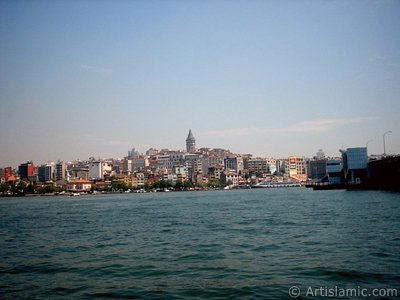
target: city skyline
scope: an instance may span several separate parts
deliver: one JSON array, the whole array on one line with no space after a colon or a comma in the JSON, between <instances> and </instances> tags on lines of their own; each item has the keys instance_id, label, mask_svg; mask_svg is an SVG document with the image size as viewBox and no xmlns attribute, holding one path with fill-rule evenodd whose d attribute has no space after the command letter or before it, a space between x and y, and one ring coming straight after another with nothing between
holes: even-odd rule
<instances>
[{"instance_id":1,"label":"city skyline","mask_svg":"<svg viewBox=\"0 0 400 300\"><path fill-rule=\"evenodd\" d=\"M144 153L150 147L183 150L188 130L192 129L198 147L224 148L236 153L249 153L263 157L313 156L321 148L330 156L337 156L339 148L368 146L369 154L383 154L383 133L393 131L386 136L386 153L392 154L400 153L400 125L398 121L400 78L400 3L396 1L377 1L353 2L337 1L315 2L303 1L203 2L155 1L137 2L123 1L116 3L83 1L35 2L1 1L0 7L0 164L16 166L29 159L40 164L49 161L83 159L90 157L125 157L127 149L134 147Z\"/></svg>"},{"instance_id":2,"label":"city skyline","mask_svg":"<svg viewBox=\"0 0 400 300\"><path fill-rule=\"evenodd\" d=\"M206 147L196 145L196 139L193 134L190 128L186 140L186 149L177 149L165 148L165 147L158 149L151 147L143 151L139 151L139 148L133 147L125 151L125 155L118 157L108 156L110 157L91 156L81 157L70 160L66 160L61 158L54 160L35 161L31 159L28 159L18 162L16 166L12 165L8 165L6 166L14 168L18 165L22 165L26 163L32 163L35 167L44 166L51 164L60 163L85 162L96 161L100 162L113 160L114 161L133 160L137 158L163 157L167 154L169 156L179 155L183 154L188 156L193 155L198 155L208 157L210 152L218 151L218 154L221 150L229 154L223 156L226 157L250 157L256 159L268 160L269 159L275 160L290 161L291 158L295 158L311 160L326 160L338 158L340 159L341 153L347 149L344 147L339 149L337 155L326 155L324 150L320 148L314 154L299 156L294 153L287 156L264 156L254 155L252 152L244 153L235 152L228 148ZM383 157L388 154L370 154L368 155ZM359 149L365 148L368 153L368 147L355 147ZM156 152L156 154L148 154L149 151L151 153ZM388 131L386 134L392 132Z\"/></svg>"}]
</instances>

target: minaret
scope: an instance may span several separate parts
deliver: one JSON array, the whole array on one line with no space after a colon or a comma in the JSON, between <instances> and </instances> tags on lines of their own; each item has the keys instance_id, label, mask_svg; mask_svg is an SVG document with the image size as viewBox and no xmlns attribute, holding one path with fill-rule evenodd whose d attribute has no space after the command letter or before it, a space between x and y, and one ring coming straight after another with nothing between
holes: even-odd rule
<instances>
[{"instance_id":1,"label":"minaret","mask_svg":"<svg viewBox=\"0 0 400 300\"><path fill-rule=\"evenodd\" d=\"M193 135L191 130L189 130L189 132L188 136L186 140L186 151L189 153L195 153L196 150L195 139Z\"/></svg>"}]
</instances>

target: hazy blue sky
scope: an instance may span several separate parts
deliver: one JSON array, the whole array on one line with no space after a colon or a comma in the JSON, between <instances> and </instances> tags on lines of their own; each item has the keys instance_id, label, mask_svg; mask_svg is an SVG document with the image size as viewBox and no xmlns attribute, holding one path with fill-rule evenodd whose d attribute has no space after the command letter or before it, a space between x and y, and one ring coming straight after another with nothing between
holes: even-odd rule
<instances>
[{"instance_id":1,"label":"hazy blue sky","mask_svg":"<svg viewBox=\"0 0 400 300\"><path fill-rule=\"evenodd\" d=\"M184 149L187 134L190 127L199 147L228 148L236 152L262 156L285 157L290 155L313 156L320 147L329 155L337 155L340 147L363 146L370 140L369 153L383 153L382 134L388 130L394 131L386 137L387 153L400 153L400 1L199 1L6 1L0 0L0 166L16 165L27 160L42 163L48 160L100 157L123 157L132 146L143 152L150 147Z\"/></svg>"}]
</instances>

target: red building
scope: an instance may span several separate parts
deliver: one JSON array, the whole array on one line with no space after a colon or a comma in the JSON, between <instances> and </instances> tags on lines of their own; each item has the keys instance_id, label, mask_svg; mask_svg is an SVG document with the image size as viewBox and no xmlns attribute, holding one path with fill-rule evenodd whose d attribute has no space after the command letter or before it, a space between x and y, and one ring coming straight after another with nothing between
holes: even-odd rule
<instances>
[{"instance_id":1,"label":"red building","mask_svg":"<svg viewBox=\"0 0 400 300\"><path fill-rule=\"evenodd\" d=\"M26 162L28 163L21 164L19 167L20 180L21 179L29 179L33 177L34 175L35 168L32 162Z\"/></svg>"}]
</instances>

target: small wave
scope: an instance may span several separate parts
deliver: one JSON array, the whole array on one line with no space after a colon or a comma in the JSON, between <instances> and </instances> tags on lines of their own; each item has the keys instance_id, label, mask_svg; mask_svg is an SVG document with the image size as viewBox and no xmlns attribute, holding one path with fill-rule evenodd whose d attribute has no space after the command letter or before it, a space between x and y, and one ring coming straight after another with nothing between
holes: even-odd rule
<instances>
[{"instance_id":1,"label":"small wave","mask_svg":"<svg viewBox=\"0 0 400 300\"><path fill-rule=\"evenodd\" d=\"M0 274L13 274L34 273L42 273L40 274L54 273L61 272L67 270L66 268L59 266L58 266L51 264L39 264L37 265L21 265L8 268L4 268L0 269Z\"/></svg>"},{"instance_id":2,"label":"small wave","mask_svg":"<svg viewBox=\"0 0 400 300\"><path fill-rule=\"evenodd\" d=\"M382 252L375 252L377 253L372 253L373 256L380 257L389 257L392 255Z\"/></svg>"},{"instance_id":3,"label":"small wave","mask_svg":"<svg viewBox=\"0 0 400 300\"><path fill-rule=\"evenodd\" d=\"M375 281L373 282L390 281L395 281L400 282L400 276L396 275L381 273L363 272L351 270L333 270L317 268L309 271L301 272L301 274L306 276L316 278L314 277L324 278L330 280L351 281L364 282Z\"/></svg>"}]
</instances>

